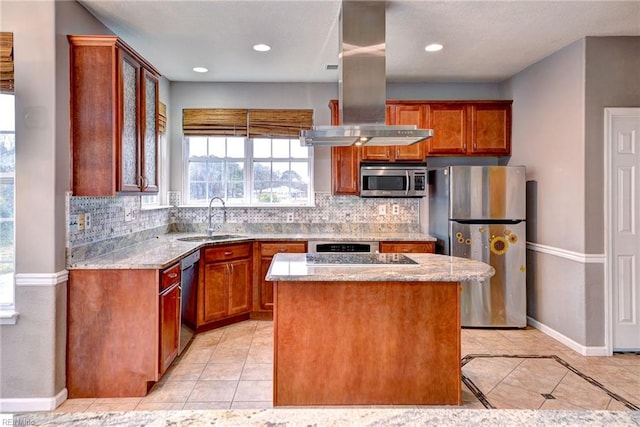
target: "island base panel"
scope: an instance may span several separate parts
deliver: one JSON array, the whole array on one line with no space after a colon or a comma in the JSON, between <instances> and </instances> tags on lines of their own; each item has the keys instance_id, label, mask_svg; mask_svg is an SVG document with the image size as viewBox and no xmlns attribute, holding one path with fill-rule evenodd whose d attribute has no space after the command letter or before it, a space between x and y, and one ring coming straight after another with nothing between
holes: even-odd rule
<instances>
[{"instance_id":1,"label":"island base panel","mask_svg":"<svg viewBox=\"0 0 640 427\"><path fill-rule=\"evenodd\" d=\"M319 405L461 405L460 332L460 287L458 283L444 282L275 282L274 337L274 406Z\"/></svg>"}]
</instances>

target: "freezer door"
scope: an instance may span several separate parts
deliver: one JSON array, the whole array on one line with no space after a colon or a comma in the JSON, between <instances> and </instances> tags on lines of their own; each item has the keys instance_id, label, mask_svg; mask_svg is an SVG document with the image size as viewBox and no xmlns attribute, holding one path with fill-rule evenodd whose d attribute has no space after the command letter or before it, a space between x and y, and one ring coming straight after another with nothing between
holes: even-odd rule
<instances>
[{"instance_id":1,"label":"freezer door","mask_svg":"<svg viewBox=\"0 0 640 427\"><path fill-rule=\"evenodd\" d=\"M449 218L455 220L502 219L525 219L525 168L521 166L452 166L449 171L450 175L449 181L451 198Z\"/></svg>"},{"instance_id":2,"label":"freezer door","mask_svg":"<svg viewBox=\"0 0 640 427\"><path fill-rule=\"evenodd\" d=\"M487 282L463 282L461 300L462 326L489 327L526 327L526 241L524 221L517 224L463 224L451 221L450 226L452 255L482 261L494 267L496 274Z\"/></svg>"}]
</instances>

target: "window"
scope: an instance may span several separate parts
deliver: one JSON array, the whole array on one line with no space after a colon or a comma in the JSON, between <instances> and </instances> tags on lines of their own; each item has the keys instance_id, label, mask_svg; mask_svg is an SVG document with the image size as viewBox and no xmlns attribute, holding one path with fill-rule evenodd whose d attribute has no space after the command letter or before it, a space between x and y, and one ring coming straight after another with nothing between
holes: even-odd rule
<instances>
[{"instance_id":1,"label":"window","mask_svg":"<svg viewBox=\"0 0 640 427\"><path fill-rule=\"evenodd\" d=\"M185 184L186 204L206 204L214 195L225 199L229 205L311 205L313 201L312 175L313 153L311 148L301 146L298 138L249 138L229 136L190 136L185 138Z\"/></svg>"},{"instance_id":2,"label":"window","mask_svg":"<svg viewBox=\"0 0 640 427\"><path fill-rule=\"evenodd\" d=\"M14 203L15 151L15 113L14 94L0 94L0 227L0 309L13 307L14 301L14 288L13 281L15 258L14 229Z\"/></svg>"}]
</instances>

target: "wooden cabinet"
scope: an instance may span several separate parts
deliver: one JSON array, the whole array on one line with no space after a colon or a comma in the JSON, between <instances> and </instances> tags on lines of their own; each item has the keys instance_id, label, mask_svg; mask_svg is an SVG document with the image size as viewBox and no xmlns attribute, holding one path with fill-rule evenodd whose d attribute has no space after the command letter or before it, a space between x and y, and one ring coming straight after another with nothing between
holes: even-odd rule
<instances>
[{"instance_id":1,"label":"wooden cabinet","mask_svg":"<svg viewBox=\"0 0 640 427\"><path fill-rule=\"evenodd\" d=\"M179 263L164 271L132 269L104 270L70 270L67 305L67 387L70 398L127 397L144 397L177 355L178 348L180 319L180 276Z\"/></svg>"},{"instance_id":2,"label":"wooden cabinet","mask_svg":"<svg viewBox=\"0 0 640 427\"><path fill-rule=\"evenodd\" d=\"M345 147L331 147L331 166L332 194L337 195L359 195L359 167L361 152L361 147L351 146ZM331 125L340 125L339 116L339 108L337 100L331 100L329 106L331 113Z\"/></svg>"},{"instance_id":3,"label":"wooden cabinet","mask_svg":"<svg viewBox=\"0 0 640 427\"><path fill-rule=\"evenodd\" d=\"M256 273L254 280L254 289L257 290L257 298L254 296L254 311L273 311L273 282L264 280L267 273L274 255L278 253L306 253L307 249L307 242L281 241L283 242L256 242L254 248L255 259L254 266Z\"/></svg>"},{"instance_id":4,"label":"wooden cabinet","mask_svg":"<svg viewBox=\"0 0 640 427\"><path fill-rule=\"evenodd\" d=\"M181 300L180 277L180 265L177 264L162 272L159 300L159 372L161 376L164 373L178 354L180 337L180 318Z\"/></svg>"},{"instance_id":5,"label":"wooden cabinet","mask_svg":"<svg viewBox=\"0 0 640 427\"><path fill-rule=\"evenodd\" d=\"M416 241L412 242L406 241L384 241L379 243L379 249L381 253L435 253L435 242L430 242Z\"/></svg>"},{"instance_id":6,"label":"wooden cabinet","mask_svg":"<svg viewBox=\"0 0 640 427\"><path fill-rule=\"evenodd\" d=\"M240 314L248 314L251 309L251 297L252 279L251 275L252 247L250 243L207 247L202 250L200 266L200 275L199 292L200 298L198 302L198 327Z\"/></svg>"},{"instance_id":7,"label":"wooden cabinet","mask_svg":"<svg viewBox=\"0 0 640 427\"><path fill-rule=\"evenodd\" d=\"M426 141L427 151L427 156L493 155L498 156L507 156L511 154L511 107L512 101L443 101L441 102L430 102L425 106L429 109L428 118L428 127L434 130L434 136Z\"/></svg>"},{"instance_id":8,"label":"wooden cabinet","mask_svg":"<svg viewBox=\"0 0 640 427\"><path fill-rule=\"evenodd\" d=\"M425 161L426 152L425 141L423 141L407 146L382 146L362 147L362 160L371 161ZM429 110L422 105L416 104L409 105L395 104L387 105L386 112L387 124L392 125L415 125L419 128L427 128Z\"/></svg>"},{"instance_id":9,"label":"wooden cabinet","mask_svg":"<svg viewBox=\"0 0 640 427\"><path fill-rule=\"evenodd\" d=\"M120 193L156 193L158 189L157 151L158 81L160 74L154 67L116 36L80 35L69 35L70 53L70 87L71 113L70 117L72 160L72 191L74 196L110 196Z\"/></svg>"}]
</instances>

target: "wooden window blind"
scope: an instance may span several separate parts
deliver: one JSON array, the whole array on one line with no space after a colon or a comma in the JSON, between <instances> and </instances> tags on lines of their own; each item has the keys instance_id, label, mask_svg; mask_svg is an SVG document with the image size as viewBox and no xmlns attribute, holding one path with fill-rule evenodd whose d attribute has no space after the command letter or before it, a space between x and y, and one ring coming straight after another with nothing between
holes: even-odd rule
<instances>
[{"instance_id":1,"label":"wooden window blind","mask_svg":"<svg viewBox=\"0 0 640 427\"><path fill-rule=\"evenodd\" d=\"M249 135L251 138L262 137L298 137L301 130L306 130L310 129L313 123L313 110L294 110L272 109L259 109L255 110L251 109L248 117L249 125Z\"/></svg>"},{"instance_id":2,"label":"wooden window blind","mask_svg":"<svg viewBox=\"0 0 640 427\"><path fill-rule=\"evenodd\" d=\"M257 137L298 137L300 130L310 129L313 124L313 110L257 109L183 109L183 132L185 136L204 135L227 135Z\"/></svg>"},{"instance_id":3,"label":"wooden window blind","mask_svg":"<svg viewBox=\"0 0 640 427\"><path fill-rule=\"evenodd\" d=\"M158 115L158 132L163 135L166 131L166 123L167 119L166 112L166 106L165 104L160 102L159 104Z\"/></svg>"},{"instance_id":4,"label":"wooden window blind","mask_svg":"<svg viewBox=\"0 0 640 427\"><path fill-rule=\"evenodd\" d=\"M14 72L13 49L13 33L7 32L0 32L0 93L14 93Z\"/></svg>"}]
</instances>

